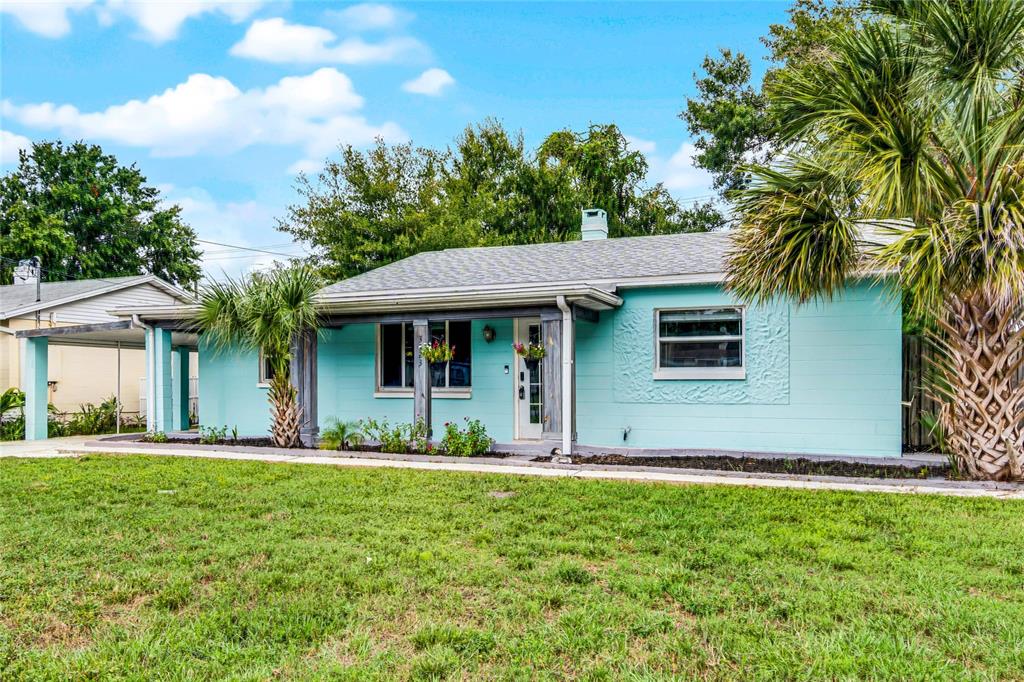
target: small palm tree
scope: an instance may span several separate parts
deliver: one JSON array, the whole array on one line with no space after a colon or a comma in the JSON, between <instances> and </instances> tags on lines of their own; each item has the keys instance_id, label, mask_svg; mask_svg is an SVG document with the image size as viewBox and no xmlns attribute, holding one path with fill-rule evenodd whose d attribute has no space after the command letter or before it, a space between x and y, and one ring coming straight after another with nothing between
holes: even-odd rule
<instances>
[{"instance_id":1,"label":"small palm tree","mask_svg":"<svg viewBox=\"0 0 1024 682\"><path fill-rule=\"evenodd\" d=\"M852 276L883 272L896 282L910 316L930 328L940 359L934 391L943 403L940 418L948 447L962 469L979 478L1024 480L1024 388L1016 378L1024 345L1024 49L1024 3L1012 0L951 0L944 2L869 1L870 15L856 32L837 36L809 67L777 84L769 94L780 109L788 152L772 167L752 167L752 184L736 194L740 226L729 262L728 285L743 298L757 301L781 294L802 301L836 294ZM863 237L865 225L885 237L871 242Z\"/></svg>"},{"instance_id":2,"label":"small palm tree","mask_svg":"<svg viewBox=\"0 0 1024 682\"><path fill-rule=\"evenodd\" d=\"M268 396L272 419L271 439L277 447L296 447L300 441L301 412L290 376L291 344L296 335L304 330L318 328L318 316L314 303L314 295L322 285L319 276L309 267L299 266L254 274L245 278L209 284L201 292L198 313L194 321L207 342L216 350L243 348L261 352L271 371Z\"/></svg>"}]
</instances>

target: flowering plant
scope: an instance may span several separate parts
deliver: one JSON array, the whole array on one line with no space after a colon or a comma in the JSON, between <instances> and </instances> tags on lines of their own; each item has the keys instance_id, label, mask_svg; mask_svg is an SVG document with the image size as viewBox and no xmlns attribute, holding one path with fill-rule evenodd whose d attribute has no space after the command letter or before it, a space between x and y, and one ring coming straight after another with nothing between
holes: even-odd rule
<instances>
[{"instance_id":1,"label":"flowering plant","mask_svg":"<svg viewBox=\"0 0 1024 682\"><path fill-rule=\"evenodd\" d=\"M448 342L440 342L435 340L431 343L424 343L419 346L420 354L429 364L448 362L454 357L455 345L449 346Z\"/></svg>"},{"instance_id":2,"label":"flowering plant","mask_svg":"<svg viewBox=\"0 0 1024 682\"><path fill-rule=\"evenodd\" d=\"M527 345L520 343L514 343L513 347L516 353L527 361L537 361L543 359L546 355L546 350L543 344L539 343L531 343Z\"/></svg>"}]
</instances>

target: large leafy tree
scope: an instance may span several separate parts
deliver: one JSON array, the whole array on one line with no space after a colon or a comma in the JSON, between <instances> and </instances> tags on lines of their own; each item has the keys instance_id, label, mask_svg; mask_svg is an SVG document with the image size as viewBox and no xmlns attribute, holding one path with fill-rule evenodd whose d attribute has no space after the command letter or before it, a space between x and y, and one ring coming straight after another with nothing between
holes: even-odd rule
<instances>
[{"instance_id":1,"label":"large leafy tree","mask_svg":"<svg viewBox=\"0 0 1024 682\"><path fill-rule=\"evenodd\" d=\"M737 246L729 261L729 286L747 300L783 295L802 301L837 293L849 278L879 271L891 273L912 314L933 322L940 360L934 388L942 403L941 420L952 456L974 477L1024 480L1024 388L1015 378L1024 350L1024 102L1024 3L1007 0L904 3L878 0L869 5L875 16L855 33L835 32L824 58L773 88L773 103L782 113L779 132L787 151L770 167L754 167L752 186L736 194L740 218ZM865 226L884 235L874 247L862 237Z\"/></svg>"},{"instance_id":2,"label":"large leafy tree","mask_svg":"<svg viewBox=\"0 0 1024 682\"><path fill-rule=\"evenodd\" d=\"M749 178L743 168L748 163L769 161L779 150L782 144L778 134L779 112L775 110L767 93L774 85L795 76L806 65L815 63L827 56L829 38L837 33L853 31L862 13L857 0L796 0L788 11L788 22L770 25L768 34L760 40L768 49L769 66L761 85L753 83L751 62L744 53L722 48L716 56L707 55L702 63L703 74L694 76L698 95L687 100L685 109L679 114L695 139L695 164L713 174L715 188L725 193L743 186Z\"/></svg>"},{"instance_id":3,"label":"large leafy tree","mask_svg":"<svg viewBox=\"0 0 1024 682\"><path fill-rule=\"evenodd\" d=\"M521 135L511 135L498 123L489 121L466 129L448 149L439 150L381 143L365 152L344 146L340 159L329 161L317 178L299 177L298 188L302 201L291 207L278 228L309 244L326 277L337 278L351 276L422 251L445 248L561 241L579 237L581 208L600 207L608 212L611 237L713 229L723 224L723 217L708 204L683 209L661 185L644 186L648 166L643 155L629 148L623 134L613 125L593 126L584 132L559 131L547 137L534 154L526 150Z\"/></svg>"},{"instance_id":4,"label":"large leafy tree","mask_svg":"<svg viewBox=\"0 0 1024 682\"><path fill-rule=\"evenodd\" d=\"M241 279L210 283L201 290L199 308L194 322L213 351L242 348L260 352L271 369L268 396L272 419L271 436L277 447L295 447L299 445L302 416L290 375L292 341L301 331L317 329L319 319L313 300L315 293L322 287L322 281L310 267L303 265L255 273Z\"/></svg>"},{"instance_id":5,"label":"large leafy tree","mask_svg":"<svg viewBox=\"0 0 1024 682\"><path fill-rule=\"evenodd\" d=\"M38 142L21 152L18 167L0 180L0 281L9 282L13 267L19 259L41 256L45 280L58 280L123 276L152 273L172 282L190 285L199 279L199 254L193 229L181 221L180 207L162 205L159 190L146 184L146 179L135 166L120 166L114 156L103 153L99 146L78 142L66 146L60 142Z\"/></svg>"}]
</instances>

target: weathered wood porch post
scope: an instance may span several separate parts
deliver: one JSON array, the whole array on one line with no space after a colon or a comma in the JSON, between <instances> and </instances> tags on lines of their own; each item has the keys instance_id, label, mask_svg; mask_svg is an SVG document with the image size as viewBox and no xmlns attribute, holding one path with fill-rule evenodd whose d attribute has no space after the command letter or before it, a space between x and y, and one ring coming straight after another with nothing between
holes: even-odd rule
<instances>
[{"instance_id":1,"label":"weathered wood porch post","mask_svg":"<svg viewBox=\"0 0 1024 682\"><path fill-rule=\"evenodd\" d=\"M427 429L427 436L431 435L432 427L432 408L431 404L432 398L430 367L421 355L420 350L421 346L430 342L429 320L413 320L414 338L414 383L413 387L414 397L413 405L414 409L414 424L422 420Z\"/></svg>"},{"instance_id":2,"label":"weathered wood porch post","mask_svg":"<svg viewBox=\"0 0 1024 682\"><path fill-rule=\"evenodd\" d=\"M307 447L315 446L319 431L317 408L318 399L317 386L317 362L318 340L317 330L313 328L304 330L296 334L292 340L290 374L291 382L297 393L297 400L300 411L300 441Z\"/></svg>"},{"instance_id":3,"label":"weathered wood porch post","mask_svg":"<svg viewBox=\"0 0 1024 682\"><path fill-rule=\"evenodd\" d=\"M559 441L562 436L562 365L561 361L562 345L562 316L559 310L541 313L541 331L546 353L541 365L543 390L542 409L542 438L546 441Z\"/></svg>"}]
</instances>

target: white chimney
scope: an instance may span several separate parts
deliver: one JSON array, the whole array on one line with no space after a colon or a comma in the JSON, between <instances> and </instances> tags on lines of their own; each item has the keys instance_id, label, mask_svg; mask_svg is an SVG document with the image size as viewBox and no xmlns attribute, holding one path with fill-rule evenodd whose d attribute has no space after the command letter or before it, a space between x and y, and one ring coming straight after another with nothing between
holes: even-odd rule
<instances>
[{"instance_id":1,"label":"white chimney","mask_svg":"<svg viewBox=\"0 0 1024 682\"><path fill-rule=\"evenodd\" d=\"M35 285L41 280L41 263L39 257L34 257L30 259L20 260L13 271L13 285Z\"/></svg>"},{"instance_id":2,"label":"white chimney","mask_svg":"<svg viewBox=\"0 0 1024 682\"><path fill-rule=\"evenodd\" d=\"M608 235L607 215L605 211L601 209L594 208L582 210L582 241L607 239Z\"/></svg>"}]
</instances>

